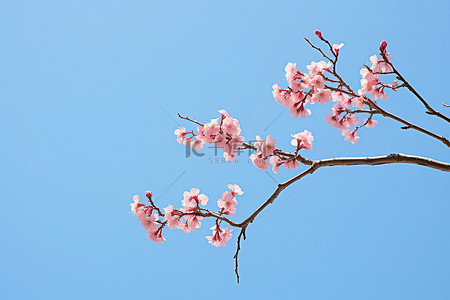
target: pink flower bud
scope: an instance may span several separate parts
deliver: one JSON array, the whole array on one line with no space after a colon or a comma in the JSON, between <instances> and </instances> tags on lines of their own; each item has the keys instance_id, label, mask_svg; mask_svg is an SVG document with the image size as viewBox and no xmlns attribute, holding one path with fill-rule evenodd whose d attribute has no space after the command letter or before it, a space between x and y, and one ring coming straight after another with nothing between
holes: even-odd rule
<instances>
[{"instance_id":1,"label":"pink flower bud","mask_svg":"<svg viewBox=\"0 0 450 300\"><path fill-rule=\"evenodd\" d=\"M387 42L384 40L380 43L380 47L383 49L385 49L387 46Z\"/></svg>"},{"instance_id":2,"label":"pink flower bud","mask_svg":"<svg viewBox=\"0 0 450 300\"><path fill-rule=\"evenodd\" d=\"M320 30L315 30L315 34L321 39L323 39L322 34Z\"/></svg>"},{"instance_id":3,"label":"pink flower bud","mask_svg":"<svg viewBox=\"0 0 450 300\"><path fill-rule=\"evenodd\" d=\"M147 198L151 198L153 195L151 191L147 191L146 190L145 195Z\"/></svg>"}]
</instances>

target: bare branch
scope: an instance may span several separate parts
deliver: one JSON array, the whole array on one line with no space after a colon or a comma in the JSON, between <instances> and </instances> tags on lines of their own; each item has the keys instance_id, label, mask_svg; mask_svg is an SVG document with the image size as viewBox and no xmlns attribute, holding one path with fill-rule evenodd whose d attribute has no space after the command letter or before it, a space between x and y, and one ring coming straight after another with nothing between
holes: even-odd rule
<instances>
[{"instance_id":1,"label":"bare branch","mask_svg":"<svg viewBox=\"0 0 450 300\"><path fill-rule=\"evenodd\" d=\"M320 52L324 58L328 59L331 62L335 61L333 60L326 55L322 50L322 49L316 46L309 41L309 40L310 39L304 38L307 43L313 48Z\"/></svg>"},{"instance_id":2,"label":"bare branch","mask_svg":"<svg viewBox=\"0 0 450 300\"><path fill-rule=\"evenodd\" d=\"M202 126L204 125L200 123L194 119L190 119L192 118L181 116L178 112L178 117L182 119L187 120L201 126Z\"/></svg>"},{"instance_id":3,"label":"bare branch","mask_svg":"<svg viewBox=\"0 0 450 300\"><path fill-rule=\"evenodd\" d=\"M450 172L450 163L441 162L428 158L402 154L394 154L396 153L385 156L373 157L340 158L322 159L324 160L314 161L313 163L308 169L287 181L278 185L277 189L274 192L262 205L245 220L238 224L240 228L253 222L256 217L270 204L274 202L274 201L282 191L295 182L307 175L313 173L318 169L323 167L338 166L370 165L378 165L399 163L420 165L447 172Z\"/></svg>"},{"instance_id":4,"label":"bare branch","mask_svg":"<svg viewBox=\"0 0 450 300\"><path fill-rule=\"evenodd\" d=\"M238 236L237 241L237 246L235 254L233 258L234 258L235 262L235 271L237 282L238 284L240 279L238 271L238 256L241 249L241 238L243 237L245 241L246 237L245 233L246 229L246 226L242 228Z\"/></svg>"},{"instance_id":5,"label":"bare branch","mask_svg":"<svg viewBox=\"0 0 450 300\"><path fill-rule=\"evenodd\" d=\"M369 102L371 107L377 110L380 114L384 116L395 120L407 126L401 127L404 129L408 129L410 128L416 130L436 139L440 141L446 145L448 147L450 147L450 141L446 138L444 136L440 136L432 132L414 124L386 111L381 108L373 101L369 98L365 96L363 97Z\"/></svg>"},{"instance_id":6,"label":"bare branch","mask_svg":"<svg viewBox=\"0 0 450 300\"><path fill-rule=\"evenodd\" d=\"M398 71L387 57L383 48L380 48L380 54L385 62L392 67L394 73L397 75L398 79L402 80L405 85L408 89L411 92L420 100L427 110L427 114L434 115L450 123L450 118L442 114L431 107L425 100L406 80Z\"/></svg>"}]
</instances>

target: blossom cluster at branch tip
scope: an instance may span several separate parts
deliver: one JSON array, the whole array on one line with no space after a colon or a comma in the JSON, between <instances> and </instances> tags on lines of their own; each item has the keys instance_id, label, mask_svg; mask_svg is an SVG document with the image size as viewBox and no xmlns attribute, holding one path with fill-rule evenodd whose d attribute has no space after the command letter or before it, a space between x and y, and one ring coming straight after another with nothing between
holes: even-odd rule
<instances>
[{"instance_id":1,"label":"blossom cluster at branch tip","mask_svg":"<svg viewBox=\"0 0 450 300\"><path fill-rule=\"evenodd\" d=\"M152 207L139 202L139 196L135 195L133 198L133 203L130 204L131 208L131 212L136 215L141 224L144 228L148 235L147 237L154 241L158 243L164 243L165 239L162 235L162 230L163 226L158 223L158 213L153 213L153 209ZM150 199L152 195L149 191L144 194L149 195Z\"/></svg>"},{"instance_id":2,"label":"blossom cluster at branch tip","mask_svg":"<svg viewBox=\"0 0 450 300\"><path fill-rule=\"evenodd\" d=\"M323 38L321 31L315 30L315 34L325 43L329 46L334 58L334 62L320 50L329 61L312 62L307 66L308 72L304 73L298 70L295 63L288 63L285 68L288 87L284 89L277 84L272 85L272 95L278 103L288 108L293 118L306 118L307 115L311 115L311 109L305 108L307 104L311 105L317 102L323 104L332 100L336 102L331 109L331 113L325 116L327 123L340 130L347 140L353 143L358 141L357 131L362 127L375 127L378 121L372 120L372 115L363 125L357 126L359 119L350 108L352 106L362 111L368 106L368 111L373 109L369 104L370 99L366 97L368 93L373 100L379 99L387 100L385 89L391 89L395 91L400 86L395 79L391 85L380 80L380 75L393 73L393 69L390 63L383 58L379 60L376 55L370 57L371 66L366 66L361 69L361 87L358 91L358 97L335 71L338 55L344 44L331 44ZM255 165L263 169L267 169L268 165L260 154L251 158ZM382 41L379 46L383 56L390 61L392 56L386 51L387 41ZM277 159L273 158L274 163L278 163ZM334 83L338 86L333 87Z\"/></svg>"},{"instance_id":3,"label":"blossom cluster at branch tip","mask_svg":"<svg viewBox=\"0 0 450 300\"><path fill-rule=\"evenodd\" d=\"M157 208L152 200L153 195L150 191L146 191L145 194L151 204L149 206L139 202L139 196L135 195L131 204L131 211L138 219L148 234L148 238L158 243L162 243L167 240L162 236L163 228L167 227L173 229L178 229L183 230L186 234L201 227L201 221L205 216L216 217L216 226L214 227L213 236L207 238L212 245L217 247L225 245L228 240L232 237L231 230L227 228L221 229L219 224L223 221L217 217L224 215L233 215L236 211L237 201L235 197L244 193L237 184L227 184L229 191L224 192L221 199L217 202L219 209L216 213L200 207L207 205L209 199L205 194L200 194L200 190L196 188L184 192L181 202L182 208L175 209L172 204L164 208L164 214Z\"/></svg>"}]
</instances>

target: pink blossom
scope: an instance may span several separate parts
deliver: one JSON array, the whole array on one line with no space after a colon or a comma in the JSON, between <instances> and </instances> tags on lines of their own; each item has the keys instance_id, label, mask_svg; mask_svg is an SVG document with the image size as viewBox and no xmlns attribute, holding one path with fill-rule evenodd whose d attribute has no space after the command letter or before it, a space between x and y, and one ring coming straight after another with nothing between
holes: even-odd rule
<instances>
[{"instance_id":1,"label":"pink blossom","mask_svg":"<svg viewBox=\"0 0 450 300\"><path fill-rule=\"evenodd\" d=\"M226 117L223 121L222 126L222 130L227 134L232 137L237 137L240 133L241 132L240 125L238 120L231 117Z\"/></svg>"},{"instance_id":2,"label":"pink blossom","mask_svg":"<svg viewBox=\"0 0 450 300\"><path fill-rule=\"evenodd\" d=\"M272 155L275 149L276 149L275 140L273 139L269 136L267 136L265 141L263 140L258 136L256 137L257 141L257 142L254 143L254 145L258 154L262 154L262 156L268 156Z\"/></svg>"},{"instance_id":3,"label":"pink blossom","mask_svg":"<svg viewBox=\"0 0 450 300\"><path fill-rule=\"evenodd\" d=\"M232 196L239 195L243 195L244 192L241 189L237 184L228 184L227 186L231 191Z\"/></svg>"},{"instance_id":4,"label":"pink blossom","mask_svg":"<svg viewBox=\"0 0 450 300\"><path fill-rule=\"evenodd\" d=\"M357 92L361 95L365 95L363 94L367 93L371 94L374 99L380 99L387 100L388 96L384 93L384 87L380 86L381 87L377 87L378 84L382 82L379 81L379 75L372 72L364 68L360 72L363 77L361 80L361 89Z\"/></svg>"},{"instance_id":5,"label":"pink blossom","mask_svg":"<svg viewBox=\"0 0 450 300\"><path fill-rule=\"evenodd\" d=\"M308 87L312 89L317 90L323 89L324 85L324 80L323 76L319 75L315 75L314 77L309 77L309 80L307 80Z\"/></svg>"},{"instance_id":6,"label":"pink blossom","mask_svg":"<svg viewBox=\"0 0 450 300\"><path fill-rule=\"evenodd\" d=\"M384 87L378 87L369 92L375 100L376 99L380 99L384 100L384 101L388 99L388 95L384 93Z\"/></svg>"},{"instance_id":7,"label":"pink blossom","mask_svg":"<svg viewBox=\"0 0 450 300\"><path fill-rule=\"evenodd\" d=\"M333 47L332 47L336 54L338 54L340 50L344 45L342 42L341 44L337 45L339 44L334 44Z\"/></svg>"},{"instance_id":8,"label":"pink blossom","mask_svg":"<svg viewBox=\"0 0 450 300\"><path fill-rule=\"evenodd\" d=\"M322 74L324 70L325 71L329 71L329 66L330 68L331 64L330 62L326 63L325 61L316 62L312 61L310 65L307 65L308 72L311 77L313 77L319 74Z\"/></svg>"},{"instance_id":9,"label":"pink blossom","mask_svg":"<svg viewBox=\"0 0 450 300\"><path fill-rule=\"evenodd\" d=\"M180 228L186 233L194 230L201 227L201 222L199 221L203 219L202 215L201 217L195 214L198 210L199 211L198 207L186 206L182 211L184 214L184 218L187 222Z\"/></svg>"},{"instance_id":10,"label":"pink blossom","mask_svg":"<svg viewBox=\"0 0 450 300\"><path fill-rule=\"evenodd\" d=\"M133 200L134 202L130 204L131 208L131 210L132 214L136 214L138 210L139 207L144 206L145 206L145 205L139 202L139 196L137 195L136 194L133 198Z\"/></svg>"},{"instance_id":11,"label":"pink blossom","mask_svg":"<svg viewBox=\"0 0 450 300\"><path fill-rule=\"evenodd\" d=\"M228 161L234 161L235 157L235 155L243 146L244 141L245 141L244 137L240 136L236 136L235 138L229 139L224 143L220 146L217 143L218 147L223 147L223 151L224 151L223 157Z\"/></svg>"},{"instance_id":12,"label":"pink blossom","mask_svg":"<svg viewBox=\"0 0 450 300\"><path fill-rule=\"evenodd\" d=\"M177 210L174 210L172 205L167 206L169 207L164 208L165 213L164 218L165 221L167 221L167 226L170 228L180 228L180 230L183 226L183 222L180 220L181 216L181 211Z\"/></svg>"},{"instance_id":13,"label":"pink blossom","mask_svg":"<svg viewBox=\"0 0 450 300\"><path fill-rule=\"evenodd\" d=\"M225 152L223 154L224 159L229 162L231 162L235 160L236 156L235 154L232 154Z\"/></svg>"},{"instance_id":14,"label":"pink blossom","mask_svg":"<svg viewBox=\"0 0 450 300\"><path fill-rule=\"evenodd\" d=\"M370 120L366 119L365 118L364 123L366 123L365 127L366 126L368 128L374 128L378 123L378 121L376 120L368 119Z\"/></svg>"},{"instance_id":15,"label":"pink blossom","mask_svg":"<svg viewBox=\"0 0 450 300\"><path fill-rule=\"evenodd\" d=\"M253 143L253 145L256 149L257 153L261 154L263 152L264 140L262 140L260 136L256 136L256 142Z\"/></svg>"},{"instance_id":16,"label":"pink blossom","mask_svg":"<svg viewBox=\"0 0 450 300\"><path fill-rule=\"evenodd\" d=\"M351 131L345 130L342 131L342 134L345 135L345 140L347 140L353 144L354 144L359 140L359 136L356 135L357 131L356 129L355 129Z\"/></svg>"},{"instance_id":17,"label":"pink blossom","mask_svg":"<svg viewBox=\"0 0 450 300\"><path fill-rule=\"evenodd\" d=\"M265 160L260 153L257 155L253 154L249 156L254 165L259 168L265 170L269 168L269 163L266 158Z\"/></svg>"},{"instance_id":18,"label":"pink blossom","mask_svg":"<svg viewBox=\"0 0 450 300\"><path fill-rule=\"evenodd\" d=\"M165 243L163 242L167 240L162 236L162 228L164 227L160 226L156 231L151 231L147 233L149 233L147 237L153 241L155 241L157 243Z\"/></svg>"},{"instance_id":19,"label":"pink blossom","mask_svg":"<svg viewBox=\"0 0 450 300\"><path fill-rule=\"evenodd\" d=\"M371 60L372 64L371 70L375 73L388 73L393 71L392 67L382 59L378 59L376 55L374 55L370 57L370 62ZM388 58L390 61L390 54L386 52Z\"/></svg>"},{"instance_id":20,"label":"pink blossom","mask_svg":"<svg viewBox=\"0 0 450 300\"><path fill-rule=\"evenodd\" d=\"M361 84L361 88L359 91L360 96L366 94L364 93L369 93L374 89L375 89L379 81L379 77L378 74L373 74L372 72L365 68L364 68L360 70L360 74L362 75Z\"/></svg>"},{"instance_id":21,"label":"pink blossom","mask_svg":"<svg viewBox=\"0 0 450 300\"><path fill-rule=\"evenodd\" d=\"M191 230L188 222L186 221L187 222L183 223L180 229L182 229L184 233L188 233L192 231Z\"/></svg>"},{"instance_id":22,"label":"pink blossom","mask_svg":"<svg viewBox=\"0 0 450 300\"><path fill-rule=\"evenodd\" d=\"M184 135L186 134L186 130L185 127L179 126L179 128L174 131L174 134L177 135L177 142L181 144L184 139Z\"/></svg>"},{"instance_id":23,"label":"pink blossom","mask_svg":"<svg viewBox=\"0 0 450 300\"><path fill-rule=\"evenodd\" d=\"M316 102L323 104L331 100L332 96L332 91L327 89L323 89L316 92L314 94L311 98L310 102L313 104Z\"/></svg>"},{"instance_id":24,"label":"pink blossom","mask_svg":"<svg viewBox=\"0 0 450 300\"><path fill-rule=\"evenodd\" d=\"M231 239L232 235L231 232L234 230L229 230L227 226L223 229L221 229L219 225L216 225L210 228L213 230L212 236L207 236L206 238L209 242L212 245L218 247L223 246Z\"/></svg>"},{"instance_id":25,"label":"pink blossom","mask_svg":"<svg viewBox=\"0 0 450 300\"><path fill-rule=\"evenodd\" d=\"M299 166L298 162L295 160L287 160L284 164L284 166L288 169L294 169Z\"/></svg>"},{"instance_id":26,"label":"pink blossom","mask_svg":"<svg viewBox=\"0 0 450 300\"><path fill-rule=\"evenodd\" d=\"M332 93L332 98L333 100L338 102L339 103L346 109L347 109L350 107L351 103L351 99L345 94L341 92L334 92L336 93Z\"/></svg>"},{"instance_id":27,"label":"pink blossom","mask_svg":"<svg viewBox=\"0 0 450 300\"><path fill-rule=\"evenodd\" d=\"M289 107L291 103L291 92L288 90L281 89L277 84L275 84L271 87L273 88L273 92L272 92L274 97L278 103L284 106Z\"/></svg>"},{"instance_id":28,"label":"pink blossom","mask_svg":"<svg viewBox=\"0 0 450 300\"><path fill-rule=\"evenodd\" d=\"M296 68L296 64L290 63L288 63L285 68L286 76L288 83L295 91L296 89L296 82L298 85L297 79L301 79L301 75L300 71Z\"/></svg>"},{"instance_id":29,"label":"pink blossom","mask_svg":"<svg viewBox=\"0 0 450 300\"><path fill-rule=\"evenodd\" d=\"M198 206L198 204L200 204L204 206L206 205L208 201L208 197L206 195L202 194L199 195L199 189L195 188L192 188L190 192L186 191L183 194L184 199L182 201L182 205L186 208L194 208Z\"/></svg>"},{"instance_id":30,"label":"pink blossom","mask_svg":"<svg viewBox=\"0 0 450 300\"><path fill-rule=\"evenodd\" d=\"M331 109L331 112L333 116L338 116L344 112L346 112L348 107L346 105L348 104L344 102L338 102L334 104Z\"/></svg>"},{"instance_id":31,"label":"pink blossom","mask_svg":"<svg viewBox=\"0 0 450 300\"><path fill-rule=\"evenodd\" d=\"M245 139L239 135L241 131L239 123L237 119L231 117L228 112L223 109L219 111L221 115L220 119L212 119L210 123L198 126L198 132L195 142L191 141L188 144L196 149L202 148L204 144L215 143L217 147L223 148L224 154L224 158L228 161L232 161L235 159L235 155L242 146Z\"/></svg>"},{"instance_id":32,"label":"pink blossom","mask_svg":"<svg viewBox=\"0 0 450 300\"><path fill-rule=\"evenodd\" d=\"M218 119L212 119L211 122L198 127L198 133L199 131L200 135L196 137L201 140L203 143L208 144L214 141L215 137L216 137L220 130L220 124L218 123Z\"/></svg>"},{"instance_id":33,"label":"pink blossom","mask_svg":"<svg viewBox=\"0 0 450 300\"><path fill-rule=\"evenodd\" d=\"M218 206L222 209L224 214L231 215L233 215L236 211L237 200L235 199L233 194L228 192L224 192L222 195L222 198L217 201Z\"/></svg>"},{"instance_id":34,"label":"pink blossom","mask_svg":"<svg viewBox=\"0 0 450 300\"><path fill-rule=\"evenodd\" d=\"M196 139L196 141L190 145L193 149L198 150L202 149L204 145L204 143L200 140Z\"/></svg>"},{"instance_id":35,"label":"pink blossom","mask_svg":"<svg viewBox=\"0 0 450 300\"><path fill-rule=\"evenodd\" d=\"M218 110L221 115L221 118L222 120L228 117L229 115L227 111L223 109L219 110Z\"/></svg>"},{"instance_id":36,"label":"pink blossom","mask_svg":"<svg viewBox=\"0 0 450 300\"><path fill-rule=\"evenodd\" d=\"M152 216L143 211L145 210L138 210L136 213L136 215L141 223L142 227L143 226L147 233L149 233L156 230L158 228L158 224L156 221L158 220L158 216L155 212Z\"/></svg>"},{"instance_id":37,"label":"pink blossom","mask_svg":"<svg viewBox=\"0 0 450 300\"><path fill-rule=\"evenodd\" d=\"M290 106L289 109L290 114L295 118L296 118L300 115L301 118L305 118L306 116L311 114L311 110L303 108L305 103L306 103L305 95L302 93L292 93L291 98L292 101Z\"/></svg>"},{"instance_id":38,"label":"pink blossom","mask_svg":"<svg viewBox=\"0 0 450 300\"><path fill-rule=\"evenodd\" d=\"M269 136L266 137L265 148L265 155L268 156L272 155L274 152L276 148L276 143L274 139Z\"/></svg>"},{"instance_id":39,"label":"pink blossom","mask_svg":"<svg viewBox=\"0 0 450 300\"><path fill-rule=\"evenodd\" d=\"M291 140L291 145L295 146L298 150L304 148L308 150L311 150L313 146L312 143L314 139L310 131L304 130L303 132L290 135L295 139Z\"/></svg>"},{"instance_id":40,"label":"pink blossom","mask_svg":"<svg viewBox=\"0 0 450 300\"><path fill-rule=\"evenodd\" d=\"M174 131L174 134L177 135L177 141L178 143L186 145L187 143L189 146L192 141L191 142L191 138L187 138L186 136L187 134L191 134L193 133L188 133L184 127L180 126L179 127L179 128Z\"/></svg>"},{"instance_id":41,"label":"pink blossom","mask_svg":"<svg viewBox=\"0 0 450 300\"><path fill-rule=\"evenodd\" d=\"M342 102L346 102L346 101L348 98L348 96L341 92L334 92L333 91L332 96L333 101Z\"/></svg>"},{"instance_id":42,"label":"pink blossom","mask_svg":"<svg viewBox=\"0 0 450 300\"><path fill-rule=\"evenodd\" d=\"M270 162L272 165L272 169L274 173L278 173L279 167L280 166L286 162L282 161L281 160L278 156L271 156L270 158Z\"/></svg>"},{"instance_id":43,"label":"pink blossom","mask_svg":"<svg viewBox=\"0 0 450 300\"><path fill-rule=\"evenodd\" d=\"M353 126L359 123L359 118L353 114L348 114L342 121L345 127L348 128Z\"/></svg>"},{"instance_id":44,"label":"pink blossom","mask_svg":"<svg viewBox=\"0 0 450 300\"><path fill-rule=\"evenodd\" d=\"M354 106L360 109L364 109L365 105L365 99L362 97L356 97L354 98L353 99L353 104L352 102L353 106Z\"/></svg>"},{"instance_id":45,"label":"pink blossom","mask_svg":"<svg viewBox=\"0 0 450 300\"><path fill-rule=\"evenodd\" d=\"M335 114L330 115L329 114L325 115L326 122L333 127L338 129L342 129L343 128L343 124L339 121L341 121L341 119L339 119L339 115L333 115Z\"/></svg>"},{"instance_id":46,"label":"pink blossom","mask_svg":"<svg viewBox=\"0 0 450 300\"><path fill-rule=\"evenodd\" d=\"M203 219L203 217L192 214L188 214L183 217L186 219L188 226L188 232L193 231L196 229L201 227L201 222L199 221ZM183 230L185 230L184 228Z\"/></svg>"}]
</instances>

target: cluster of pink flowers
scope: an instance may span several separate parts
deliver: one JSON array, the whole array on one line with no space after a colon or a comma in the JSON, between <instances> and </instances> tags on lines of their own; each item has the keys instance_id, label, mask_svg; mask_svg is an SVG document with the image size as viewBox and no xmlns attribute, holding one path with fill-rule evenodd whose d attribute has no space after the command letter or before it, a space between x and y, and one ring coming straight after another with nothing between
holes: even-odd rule
<instances>
[{"instance_id":1,"label":"cluster of pink flowers","mask_svg":"<svg viewBox=\"0 0 450 300\"><path fill-rule=\"evenodd\" d=\"M311 114L311 110L305 108L306 103L314 104L316 102L325 103L331 100L336 102L331 109L331 114L327 114L325 118L328 124L340 130L347 140L352 143L356 143L359 139L357 132L362 126L373 127L377 126L377 121L372 119L372 115L364 121L363 125L357 126L360 120L349 108L352 106L360 110L364 109L368 103L365 95L368 94L374 99L379 99L386 100L388 97L385 91L386 87L395 91L399 86L395 79L392 84L388 84L380 80L380 75L393 73L393 69L390 64L383 59L378 59L376 55L370 56L371 66L366 66L359 72L362 76L361 84L361 88L358 92L358 96L353 96L351 91L343 92L338 90L345 85L340 81L332 80L325 76L326 72L335 75L330 69L332 62L312 62L307 66L308 72L307 74L300 72L293 63L288 63L285 69L287 81L289 85L287 89L282 89L276 84L273 85L273 95L277 102L284 106L288 107L289 111L294 118L303 118ZM344 44L335 44L332 46L323 37L320 31L316 29L315 33L321 40L326 42L331 48L333 54L336 58ZM254 164L263 169L268 169L269 163L264 161L264 156L260 155L256 155L252 160ZM380 49L387 59L391 61L391 54L386 51L387 41L381 42ZM338 88L333 88L326 85L326 82L333 83L339 83ZM271 157L270 161L276 165L280 163L279 159ZM274 169L278 169L275 165ZM351 97L346 94L347 92ZM349 129L354 126L355 128Z\"/></svg>"},{"instance_id":2,"label":"cluster of pink flowers","mask_svg":"<svg viewBox=\"0 0 450 300\"><path fill-rule=\"evenodd\" d=\"M285 68L287 81L290 86L286 89L282 89L276 84L273 85L273 95L277 102L288 108L291 115L296 119L299 115L302 119L311 114L310 110L305 108L306 103L314 104L316 102L325 103L331 99L331 91L324 88L325 77L324 72L330 72L329 68L331 64L324 61L314 62L307 66L308 74L301 73L293 63L288 63Z\"/></svg>"},{"instance_id":3,"label":"cluster of pink flowers","mask_svg":"<svg viewBox=\"0 0 450 300\"><path fill-rule=\"evenodd\" d=\"M186 132L185 128L180 126L174 133L177 135L177 142L190 146L197 150L203 148L203 145L213 143L219 148L223 148L224 154L224 158L228 161L233 161L236 154L242 146L245 140L244 137L240 136L241 131L239 121L233 118L224 110L219 110L221 117L216 119L212 119L211 122L197 126L197 133L192 132ZM195 142L193 139L195 136Z\"/></svg>"},{"instance_id":4,"label":"cluster of pink flowers","mask_svg":"<svg viewBox=\"0 0 450 300\"><path fill-rule=\"evenodd\" d=\"M256 149L256 154L254 154L250 155L250 159L255 166L261 169L265 170L269 168L269 163L267 160L274 152L276 148L276 143L274 139L269 136L267 136L265 141L261 139L261 137L260 136L256 136L256 141L253 145Z\"/></svg>"},{"instance_id":5,"label":"cluster of pink flowers","mask_svg":"<svg viewBox=\"0 0 450 300\"><path fill-rule=\"evenodd\" d=\"M158 243L162 243L166 240L162 235L162 230L165 226L158 221L159 217L157 213L153 213L153 207L144 204L139 202L139 196L135 195L133 198L133 203L131 203L131 210L133 214L135 214L148 234L148 238ZM150 200L153 194L149 191L146 191L145 194Z\"/></svg>"},{"instance_id":6,"label":"cluster of pink flowers","mask_svg":"<svg viewBox=\"0 0 450 300\"><path fill-rule=\"evenodd\" d=\"M221 209L220 212L227 215L233 215L236 211L237 200L236 200L235 196L237 195L241 195L244 193L243 192L238 185L234 184L235 185L229 184L226 186L232 191L230 192L226 191L222 194L222 198L217 201L217 203L220 209Z\"/></svg>"},{"instance_id":7,"label":"cluster of pink flowers","mask_svg":"<svg viewBox=\"0 0 450 300\"><path fill-rule=\"evenodd\" d=\"M355 97L351 98L344 94L340 92L338 93L333 93L333 98L336 102L333 106L331 110L331 114L324 115L328 124L342 131L342 134L345 135L346 139L353 143L354 143L360 138L356 134L356 130L350 132L349 128L359 123L359 118L352 113L347 112L351 104L362 109L365 104L363 97ZM341 117L342 113L344 115Z\"/></svg>"},{"instance_id":8,"label":"cluster of pink flowers","mask_svg":"<svg viewBox=\"0 0 450 300\"><path fill-rule=\"evenodd\" d=\"M182 229L186 234L201 227L202 214L209 212L199 206L206 206L209 199L206 195L200 193L199 189L194 188L183 193L182 208L176 209L171 205L164 208L164 215L157 208L153 206L152 198L153 194L148 190L145 194L152 205L145 205L139 201L139 196L135 195L131 204L131 210L137 217L148 234L148 238L158 243L162 243L166 240L162 235L163 228L167 226L172 229ZM222 214L231 215L235 213L237 204L236 195L242 195L243 192L239 186L235 184L230 184L227 186L230 190L223 193L222 198L217 201L220 210L214 213L220 217ZM232 238L231 231L227 228L221 229L219 220L214 227L213 235L207 238L211 244L218 247L225 245L228 240Z\"/></svg>"},{"instance_id":9,"label":"cluster of pink flowers","mask_svg":"<svg viewBox=\"0 0 450 300\"><path fill-rule=\"evenodd\" d=\"M390 88L395 90L399 84L395 81L390 85L382 82L379 77L381 73L382 74L393 72L392 67L382 59L378 59L376 55L372 55L370 59L372 65L370 68L366 67L361 69L360 73L362 77L361 82L361 88L358 92L360 95L369 94L375 99L388 100L388 95L384 91L386 87ZM392 58L389 52L384 49L384 53L389 60Z\"/></svg>"},{"instance_id":10,"label":"cluster of pink flowers","mask_svg":"<svg viewBox=\"0 0 450 300\"><path fill-rule=\"evenodd\" d=\"M249 156L254 165L259 168L265 170L269 168L270 164L272 164L272 169L274 173L278 172L280 166L283 165L288 169L292 169L298 167L299 165L296 159L282 160L275 152L276 148L276 144L274 139L269 136L267 136L265 141L261 139L258 135L256 138L257 141L253 144L256 149L256 153ZM291 135L295 138L291 142L292 145L296 147L296 154L301 149L312 150L312 142L314 139L312 135L309 131L305 130L303 132Z\"/></svg>"}]
</instances>

